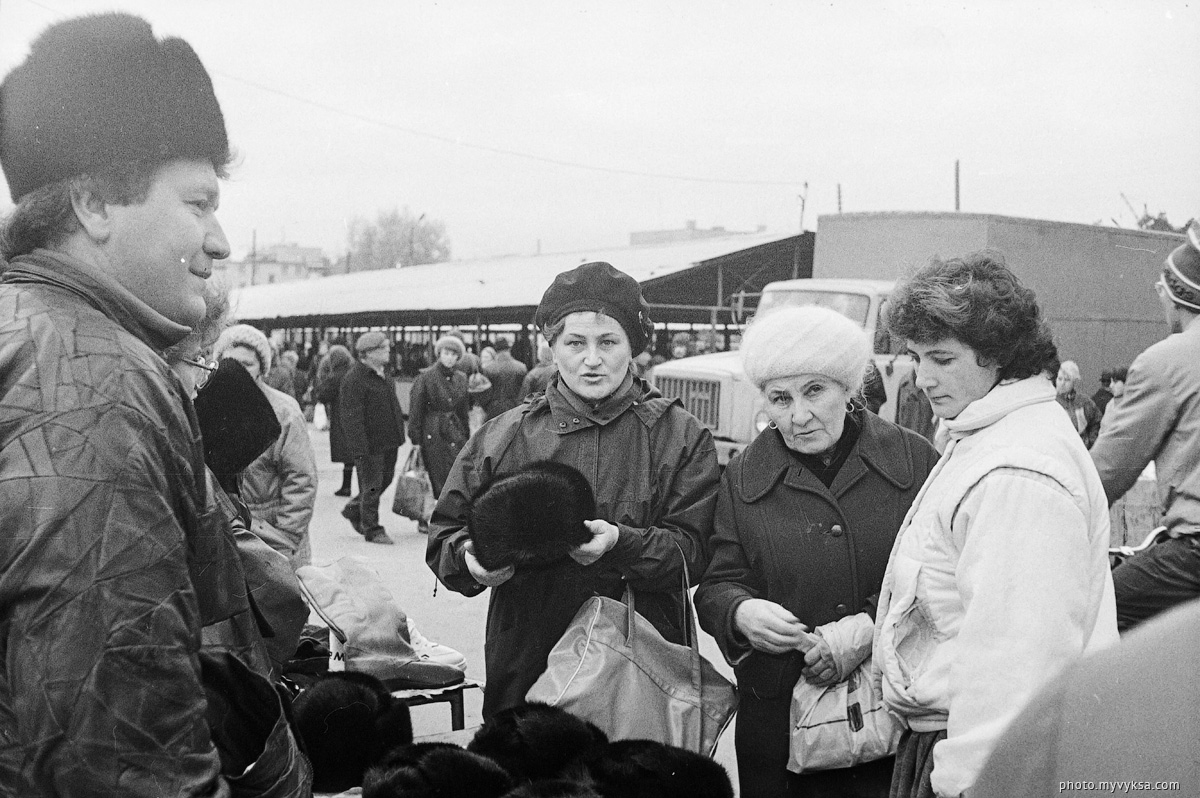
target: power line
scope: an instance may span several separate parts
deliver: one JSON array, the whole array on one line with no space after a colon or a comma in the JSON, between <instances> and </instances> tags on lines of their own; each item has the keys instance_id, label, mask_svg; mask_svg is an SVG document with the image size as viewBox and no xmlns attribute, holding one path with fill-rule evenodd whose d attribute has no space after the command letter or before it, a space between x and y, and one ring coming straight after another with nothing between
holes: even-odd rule
<instances>
[{"instance_id":1,"label":"power line","mask_svg":"<svg viewBox=\"0 0 1200 798\"><path fill-rule=\"evenodd\" d=\"M210 70L214 74L259 90L354 119L418 137L466 148L530 160L553 165L613 174L651 178L714 184L773 186L798 186L804 181L735 179L718 178L651 172L604 166L548 157L522 151L481 144L400 125L381 119L340 108L315 100L297 95L233 75L215 70Z\"/></svg>"}]
</instances>

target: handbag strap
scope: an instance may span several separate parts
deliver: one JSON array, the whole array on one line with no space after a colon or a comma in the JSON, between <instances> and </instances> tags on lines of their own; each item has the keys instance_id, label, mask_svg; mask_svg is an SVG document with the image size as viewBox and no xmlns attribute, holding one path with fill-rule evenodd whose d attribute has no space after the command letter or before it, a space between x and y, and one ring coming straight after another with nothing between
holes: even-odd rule
<instances>
[{"instance_id":1,"label":"handbag strap","mask_svg":"<svg viewBox=\"0 0 1200 798\"><path fill-rule=\"evenodd\" d=\"M690 650L693 687L699 692L702 686L702 676L701 657L698 646L698 627L690 596L690 581L687 560L679 543L675 540L675 544L681 555L682 570L681 587L685 618L683 632ZM626 640L630 648L636 648L635 598L633 589L626 581L622 599L627 608L627 617Z\"/></svg>"}]
</instances>

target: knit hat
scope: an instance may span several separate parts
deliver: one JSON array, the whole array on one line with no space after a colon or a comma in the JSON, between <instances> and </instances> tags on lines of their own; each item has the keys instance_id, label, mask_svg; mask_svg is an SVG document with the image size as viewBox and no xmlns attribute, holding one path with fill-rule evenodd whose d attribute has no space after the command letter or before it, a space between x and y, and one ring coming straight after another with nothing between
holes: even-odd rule
<instances>
[{"instance_id":1,"label":"knit hat","mask_svg":"<svg viewBox=\"0 0 1200 798\"><path fill-rule=\"evenodd\" d=\"M1200 222L1192 221L1186 232L1187 240L1169 254L1165 262L1163 272L1163 280L1167 287L1171 298L1175 303L1193 311L1200 312Z\"/></svg>"},{"instance_id":2,"label":"knit hat","mask_svg":"<svg viewBox=\"0 0 1200 798\"><path fill-rule=\"evenodd\" d=\"M235 346L242 346L250 349L257 354L261 369L261 373L264 377L269 373L272 363L272 348L267 338L261 331L247 324L237 324L225 329L218 338L213 349L213 358L220 361L228 349Z\"/></svg>"},{"instance_id":3,"label":"knit hat","mask_svg":"<svg viewBox=\"0 0 1200 798\"><path fill-rule=\"evenodd\" d=\"M595 502L591 486L583 475L571 466L549 461L536 461L516 472L496 478L484 485L472 499L468 519L468 530L478 562L491 571L510 565L525 566L550 564L564 558L571 549L593 538L583 522L595 518Z\"/></svg>"},{"instance_id":4,"label":"knit hat","mask_svg":"<svg viewBox=\"0 0 1200 798\"><path fill-rule=\"evenodd\" d=\"M355 343L355 351L359 356L366 352L384 346L387 342L387 338L382 332L374 331L369 331L359 336Z\"/></svg>"},{"instance_id":5,"label":"knit hat","mask_svg":"<svg viewBox=\"0 0 1200 798\"><path fill-rule=\"evenodd\" d=\"M444 349L449 349L457 353L461 359L465 354L465 346L460 338L450 335L439 337L434 345L434 350L435 354L439 354Z\"/></svg>"},{"instance_id":6,"label":"knit hat","mask_svg":"<svg viewBox=\"0 0 1200 798\"><path fill-rule=\"evenodd\" d=\"M534 318L535 325L543 330L571 312L588 311L601 312L617 321L628 336L632 352L637 353L644 349L653 329L646 302L636 280L605 262L590 262L558 275L542 297Z\"/></svg>"},{"instance_id":7,"label":"knit hat","mask_svg":"<svg viewBox=\"0 0 1200 798\"><path fill-rule=\"evenodd\" d=\"M743 335L741 354L746 377L761 390L772 379L810 373L823 375L837 381L854 394L861 387L871 351L866 333L856 324L836 311L816 306L778 308L756 318Z\"/></svg>"},{"instance_id":8,"label":"knit hat","mask_svg":"<svg viewBox=\"0 0 1200 798\"><path fill-rule=\"evenodd\" d=\"M492 389L492 384L489 378L481 372L475 372L468 377L468 392L472 394L481 394Z\"/></svg>"},{"instance_id":9,"label":"knit hat","mask_svg":"<svg viewBox=\"0 0 1200 798\"><path fill-rule=\"evenodd\" d=\"M223 116L209 76L193 49L180 38L155 39L149 22L122 12L72 18L47 28L34 42L26 60L11 72L0 86L0 156L13 200L50 183L117 163L195 159L223 166L231 159Z\"/></svg>"}]
</instances>

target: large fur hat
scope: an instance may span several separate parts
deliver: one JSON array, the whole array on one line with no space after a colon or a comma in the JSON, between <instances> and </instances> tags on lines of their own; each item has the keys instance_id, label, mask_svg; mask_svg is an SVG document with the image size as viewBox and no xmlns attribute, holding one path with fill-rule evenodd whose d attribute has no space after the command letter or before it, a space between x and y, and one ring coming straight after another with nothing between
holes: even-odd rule
<instances>
[{"instance_id":1,"label":"large fur hat","mask_svg":"<svg viewBox=\"0 0 1200 798\"><path fill-rule=\"evenodd\" d=\"M267 449L281 435L282 429L269 401L243 366L234 359L220 360L219 367L196 396L195 407L203 439L205 460L223 488L229 490L236 485L235 477Z\"/></svg>"},{"instance_id":2,"label":"large fur hat","mask_svg":"<svg viewBox=\"0 0 1200 798\"><path fill-rule=\"evenodd\" d=\"M468 532L473 543L475 556L484 567L493 570L509 565L528 566L545 565L561 560L572 549L591 540L592 536L582 522L595 519L595 500L590 484L579 471L568 465L547 461L537 461L514 473L501 476L487 482L472 499L468 519Z\"/></svg>"},{"instance_id":3,"label":"large fur hat","mask_svg":"<svg viewBox=\"0 0 1200 798\"><path fill-rule=\"evenodd\" d=\"M294 725L313 768L313 789L324 792L337 792L360 786L366 769L376 764L391 750L412 742L412 726L408 705L393 696L379 679L367 674L346 671L330 674L301 693L293 705Z\"/></svg>"},{"instance_id":4,"label":"large fur hat","mask_svg":"<svg viewBox=\"0 0 1200 798\"><path fill-rule=\"evenodd\" d=\"M0 83L0 157L14 202L41 186L111 164L182 159L205 160L221 168L231 160L224 120L208 74L193 49L179 37L156 39L147 21L121 12L74 18L51 26L34 41L29 56Z\"/></svg>"},{"instance_id":5,"label":"large fur hat","mask_svg":"<svg viewBox=\"0 0 1200 798\"><path fill-rule=\"evenodd\" d=\"M1168 255L1163 270L1163 281L1169 291L1170 297L1176 304L1189 310L1200 313L1200 222L1191 222L1186 233L1188 239Z\"/></svg>"},{"instance_id":6,"label":"large fur hat","mask_svg":"<svg viewBox=\"0 0 1200 798\"><path fill-rule=\"evenodd\" d=\"M596 726L571 714L560 708L536 702L499 711L483 724L468 745L467 750L489 758L496 762L517 781L561 778L586 777L588 764L603 756L608 744L607 736Z\"/></svg>"},{"instance_id":7,"label":"large fur hat","mask_svg":"<svg viewBox=\"0 0 1200 798\"><path fill-rule=\"evenodd\" d=\"M237 324L224 329L213 346L213 358L220 361L228 349L235 346L243 346L256 353L260 364L261 375L265 378L270 371L272 364L272 348L266 335L257 329L247 324Z\"/></svg>"},{"instance_id":8,"label":"large fur hat","mask_svg":"<svg viewBox=\"0 0 1200 798\"><path fill-rule=\"evenodd\" d=\"M706 756L684 749L649 740L634 739L611 742L602 758L592 763L590 770L604 795L638 796L651 795L661 798L733 798L734 793L731 781L725 768Z\"/></svg>"},{"instance_id":9,"label":"large fur hat","mask_svg":"<svg viewBox=\"0 0 1200 798\"><path fill-rule=\"evenodd\" d=\"M513 783L507 772L492 760L449 743L427 742L403 746L387 754L377 766L369 769L363 777L362 788L363 798L499 798L507 793Z\"/></svg>"},{"instance_id":10,"label":"large fur hat","mask_svg":"<svg viewBox=\"0 0 1200 798\"><path fill-rule=\"evenodd\" d=\"M756 318L743 335L741 353L745 375L761 390L769 380L809 373L824 375L838 382L855 394L862 385L866 368L871 356L871 346L863 329L840 313L818 306L779 308Z\"/></svg>"}]
</instances>

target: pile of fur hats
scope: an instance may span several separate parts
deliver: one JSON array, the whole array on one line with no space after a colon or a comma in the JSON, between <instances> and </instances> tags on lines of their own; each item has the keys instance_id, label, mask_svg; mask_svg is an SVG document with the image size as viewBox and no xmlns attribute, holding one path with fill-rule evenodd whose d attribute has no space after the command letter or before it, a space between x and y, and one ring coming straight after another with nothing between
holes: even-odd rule
<instances>
[{"instance_id":1,"label":"pile of fur hats","mask_svg":"<svg viewBox=\"0 0 1200 798\"><path fill-rule=\"evenodd\" d=\"M361 784L363 798L532 798L539 795L560 798L733 798L733 788L725 768L705 756L649 740L609 741L600 729L558 708L535 702L499 712L480 728L466 748L442 742L413 743L411 721L405 704L389 694L380 682L362 674L335 674L303 692L294 705L295 729L313 766L315 791L342 791Z\"/></svg>"},{"instance_id":2,"label":"pile of fur hats","mask_svg":"<svg viewBox=\"0 0 1200 798\"><path fill-rule=\"evenodd\" d=\"M586 478L574 467L549 461L537 461L513 473L496 477L484 484L471 500L468 519L468 533L473 543L475 558L487 569L496 570L510 565L525 568L549 565L562 561L571 549L589 541L593 537L583 522L596 518L596 510L593 492Z\"/></svg>"}]
</instances>

